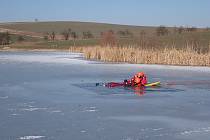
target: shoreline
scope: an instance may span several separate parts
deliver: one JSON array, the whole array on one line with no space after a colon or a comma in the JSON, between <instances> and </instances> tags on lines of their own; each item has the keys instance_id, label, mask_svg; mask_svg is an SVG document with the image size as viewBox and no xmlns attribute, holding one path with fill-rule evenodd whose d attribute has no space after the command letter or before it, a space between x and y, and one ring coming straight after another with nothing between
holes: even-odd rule
<instances>
[{"instance_id":1,"label":"shoreline","mask_svg":"<svg viewBox=\"0 0 210 140\"><path fill-rule=\"evenodd\" d=\"M40 52L45 52L46 51L51 52L60 51L65 52L69 52L69 50L65 49L26 49L12 48L6 48L4 49L3 47L1 50L0 48L0 52L17 52L22 51L35 52L33 51Z\"/></svg>"},{"instance_id":2,"label":"shoreline","mask_svg":"<svg viewBox=\"0 0 210 140\"><path fill-rule=\"evenodd\" d=\"M120 62L108 62L100 60L96 60L94 59L94 61L103 62L107 64L121 65L123 64L125 66L135 66L140 65L140 67L149 68L162 69L175 70L173 69L180 70L185 70L206 72L210 72L210 67L206 66L199 66L183 65L178 65L162 64L146 64L136 63ZM76 52L71 51L68 49L20 49L12 48L9 48L5 49L0 49L0 52L23 52L21 51L30 52L63 52L76 53L81 54L81 53L74 51ZM84 57L84 60L92 61L93 59L88 59Z\"/></svg>"}]
</instances>

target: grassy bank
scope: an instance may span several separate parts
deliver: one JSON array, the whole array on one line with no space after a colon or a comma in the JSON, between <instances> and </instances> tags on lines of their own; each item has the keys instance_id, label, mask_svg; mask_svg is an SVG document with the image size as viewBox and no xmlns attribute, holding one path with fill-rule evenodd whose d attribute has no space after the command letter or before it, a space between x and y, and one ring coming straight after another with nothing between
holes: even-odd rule
<instances>
[{"instance_id":1,"label":"grassy bank","mask_svg":"<svg viewBox=\"0 0 210 140\"><path fill-rule=\"evenodd\" d=\"M135 47L129 46L131 47L107 47L95 46L93 47L70 47L69 50L73 52L80 52L84 53L86 58L89 59L94 59L102 61L115 62L126 62L130 63L151 64L157 64L176 65L180 65L199 66L210 66L210 51L203 53L197 51L190 47L181 49L173 48L156 49L152 48L147 49L145 48Z\"/></svg>"}]
</instances>

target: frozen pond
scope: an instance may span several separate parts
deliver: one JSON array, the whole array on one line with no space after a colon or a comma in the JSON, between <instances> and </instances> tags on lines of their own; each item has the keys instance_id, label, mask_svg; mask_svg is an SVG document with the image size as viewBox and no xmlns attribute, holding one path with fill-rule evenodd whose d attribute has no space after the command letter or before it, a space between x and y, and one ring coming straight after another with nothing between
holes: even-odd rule
<instances>
[{"instance_id":1,"label":"frozen pond","mask_svg":"<svg viewBox=\"0 0 210 140\"><path fill-rule=\"evenodd\" d=\"M159 66L151 65L117 64L106 64L101 62L89 61L83 60L82 55L78 54L63 52L0 52L0 140L7 140L83 140L175 140L210 140L210 68L194 67ZM125 88L108 88L101 86L95 86L96 82L122 81L130 77L138 71L146 71L149 81L161 81L163 86L156 88L148 88L144 91Z\"/></svg>"}]
</instances>

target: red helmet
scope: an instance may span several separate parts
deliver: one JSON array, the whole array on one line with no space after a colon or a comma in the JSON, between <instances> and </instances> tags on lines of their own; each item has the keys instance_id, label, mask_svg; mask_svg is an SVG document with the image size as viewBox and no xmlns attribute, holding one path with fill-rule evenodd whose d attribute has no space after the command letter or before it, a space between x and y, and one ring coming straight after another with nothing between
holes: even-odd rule
<instances>
[{"instance_id":1,"label":"red helmet","mask_svg":"<svg viewBox=\"0 0 210 140\"><path fill-rule=\"evenodd\" d=\"M139 72L135 75L137 75L137 77L143 77L145 75L144 72Z\"/></svg>"},{"instance_id":2,"label":"red helmet","mask_svg":"<svg viewBox=\"0 0 210 140\"><path fill-rule=\"evenodd\" d=\"M134 82L138 84L142 81L141 80L140 78L135 78Z\"/></svg>"}]
</instances>

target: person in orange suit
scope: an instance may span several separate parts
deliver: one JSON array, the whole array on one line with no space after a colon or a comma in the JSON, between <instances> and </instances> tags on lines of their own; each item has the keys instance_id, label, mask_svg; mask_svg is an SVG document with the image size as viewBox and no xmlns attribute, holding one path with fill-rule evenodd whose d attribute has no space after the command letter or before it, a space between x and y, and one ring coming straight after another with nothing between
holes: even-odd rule
<instances>
[{"instance_id":1,"label":"person in orange suit","mask_svg":"<svg viewBox=\"0 0 210 140\"><path fill-rule=\"evenodd\" d=\"M141 87L141 86L145 86L147 83L147 78L144 72L140 72L136 73L130 80L124 80L124 85L127 86L134 86L132 87L136 86Z\"/></svg>"}]
</instances>

